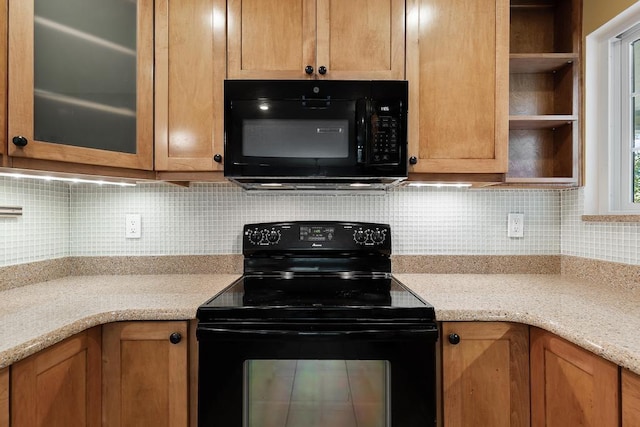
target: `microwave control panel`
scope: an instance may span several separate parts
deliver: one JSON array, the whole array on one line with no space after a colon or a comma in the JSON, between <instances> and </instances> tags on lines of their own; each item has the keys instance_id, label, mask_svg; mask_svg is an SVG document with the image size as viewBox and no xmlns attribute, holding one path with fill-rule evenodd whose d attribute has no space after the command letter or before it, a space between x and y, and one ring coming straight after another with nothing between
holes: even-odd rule
<instances>
[{"instance_id":1,"label":"microwave control panel","mask_svg":"<svg viewBox=\"0 0 640 427\"><path fill-rule=\"evenodd\" d=\"M400 151L398 141L398 119L392 116L374 115L372 118L372 131L371 160L373 164L385 164L390 163L397 164L400 160Z\"/></svg>"}]
</instances>

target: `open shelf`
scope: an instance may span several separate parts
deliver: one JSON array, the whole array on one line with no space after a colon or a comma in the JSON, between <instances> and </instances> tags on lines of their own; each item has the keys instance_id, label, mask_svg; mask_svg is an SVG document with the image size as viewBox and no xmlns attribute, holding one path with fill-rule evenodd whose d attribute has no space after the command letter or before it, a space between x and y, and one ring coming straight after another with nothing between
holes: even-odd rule
<instances>
[{"instance_id":1,"label":"open shelf","mask_svg":"<svg viewBox=\"0 0 640 427\"><path fill-rule=\"evenodd\" d=\"M549 73L554 72L566 66L575 62L579 59L577 53L524 53L516 54L512 53L510 56L510 74L537 73Z\"/></svg>"},{"instance_id":2,"label":"open shelf","mask_svg":"<svg viewBox=\"0 0 640 427\"><path fill-rule=\"evenodd\" d=\"M577 185L579 176L580 90L581 0L511 0L509 102L509 170L505 182L512 184L554 184Z\"/></svg>"},{"instance_id":3,"label":"open shelf","mask_svg":"<svg viewBox=\"0 0 640 427\"><path fill-rule=\"evenodd\" d=\"M532 115L528 116L510 116L509 121L509 130L544 129L554 129L571 123L577 120L577 116L573 115Z\"/></svg>"}]
</instances>

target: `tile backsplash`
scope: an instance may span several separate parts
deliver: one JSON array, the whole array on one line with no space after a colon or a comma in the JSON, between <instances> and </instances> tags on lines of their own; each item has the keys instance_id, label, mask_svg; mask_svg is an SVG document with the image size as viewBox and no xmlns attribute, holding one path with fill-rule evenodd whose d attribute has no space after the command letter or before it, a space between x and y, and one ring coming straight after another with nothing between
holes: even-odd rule
<instances>
[{"instance_id":1,"label":"tile backsplash","mask_svg":"<svg viewBox=\"0 0 640 427\"><path fill-rule=\"evenodd\" d=\"M0 249L0 266L70 256L112 256L240 254L240 234L243 223L288 220L331 220L389 222L393 232L393 252L398 255L418 254L431 255L542 255L564 254L640 265L640 254L637 249L639 224L598 224L581 222L583 190L502 189L496 188L474 190L462 189L398 188L383 194L263 194L247 193L232 184L195 184L188 188L159 183L124 188L83 184L67 184L0 178L0 204L23 206L23 217L0 219L0 228L4 243ZM507 215L511 212L525 213L525 238L509 238L506 231ZM140 214L142 219L142 238L125 239L125 214Z\"/></svg>"},{"instance_id":2,"label":"tile backsplash","mask_svg":"<svg viewBox=\"0 0 640 427\"><path fill-rule=\"evenodd\" d=\"M71 224L71 256L119 255L218 254L240 253L242 224L261 221L326 220L362 221L390 223L394 254L558 254L560 249L560 197L558 191L454 190L401 188L382 194L281 194L247 193L231 184L196 184L189 188L158 184L133 188L102 188L87 186L71 186L70 220ZM525 212L526 239L513 239L506 236L506 221L508 212ZM124 239L124 216L130 213L142 214L142 239Z\"/></svg>"},{"instance_id":3,"label":"tile backsplash","mask_svg":"<svg viewBox=\"0 0 640 427\"><path fill-rule=\"evenodd\" d=\"M68 184L26 179L0 178L0 205L23 207L23 214L19 217L0 218L0 234L2 242L0 246L0 266L5 266L68 256L70 252L69 206L70 196Z\"/></svg>"}]
</instances>

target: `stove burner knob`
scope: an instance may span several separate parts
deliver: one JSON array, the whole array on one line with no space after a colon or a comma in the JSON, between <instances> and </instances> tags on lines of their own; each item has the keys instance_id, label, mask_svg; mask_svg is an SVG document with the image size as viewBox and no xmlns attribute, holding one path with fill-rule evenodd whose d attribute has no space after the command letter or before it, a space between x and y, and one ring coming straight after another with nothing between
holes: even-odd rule
<instances>
[{"instance_id":1,"label":"stove burner knob","mask_svg":"<svg viewBox=\"0 0 640 427\"><path fill-rule=\"evenodd\" d=\"M271 243L275 244L276 243L280 240L280 232L277 230L271 230L267 235L267 240Z\"/></svg>"},{"instance_id":2,"label":"stove burner knob","mask_svg":"<svg viewBox=\"0 0 640 427\"><path fill-rule=\"evenodd\" d=\"M262 234L260 231L256 230L255 231L249 232L249 240L254 244L258 244L262 239Z\"/></svg>"},{"instance_id":3,"label":"stove burner knob","mask_svg":"<svg viewBox=\"0 0 640 427\"><path fill-rule=\"evenodd\" d=\"M365 243L366 239L366 235L364 231L361 229L355 231L353 236L356 243L361 244Z\"/></svg>"},{"instance_id":4,"label":"stove burner knob","mask_svg":"<svg viewBox=\"0 0 640 427\"><path fill-rule=\"evenodd\" d=\"M448 340L452 345L456 345L460 343L461 339L459 335L455 333L449 334L448 339Z\"/></svg>"},{"instance_id":5,"label":"stove burner knob","mask_svg":"<svg viewBox=\"0 0 640 427\"><path fill-rule=\"evenodd\" d=\"M175 332L170 335L169 339L172 344L178 344L182 340L182 336L179 332Z\"/></svg>"},{"instance_id":6,"label":"stove burner knob","mask_svg":"<svg viewBox=\"0 0 640 427\"><path fill-rule=\"evenodd\" d=\"M372 236L372 240L376 243L380 243L384 242L385 238L385 236L383 232L379 230L376 229L373 233Z\"/></svg>"}]
</instances>

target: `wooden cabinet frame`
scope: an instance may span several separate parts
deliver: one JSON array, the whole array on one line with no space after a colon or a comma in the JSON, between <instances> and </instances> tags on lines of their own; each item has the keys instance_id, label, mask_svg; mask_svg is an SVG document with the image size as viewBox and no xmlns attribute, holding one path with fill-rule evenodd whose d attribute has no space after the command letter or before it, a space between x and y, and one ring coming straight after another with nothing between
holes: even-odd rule
<instances>
[{"instance_id":1,"label":"wooden cabinet frame","mask_svg":"<svg viewBox=\"0 0 640 427\"><path fill-rule=\"evenodd\" d=\"M156 0L155 6L155 170L160 171L222 171L223 164L214 160L216 154L224 155L224 131L223 126L224 104L223 84L226 73L226 35L225 16L226 6L224 0L214 0L184 3L175 2L172 7L183 7L185 15L170 13L170 0ZM193 42L205 32L207 37L196 47ZM207 11L211 16L211 28L202 18ZM181 48L179 61L171 57L174 51ZM200 21L189 20L190 14L197 15ZM180 20L176 25L173 20Z\"/></svg>"},{"instance_id":2,"label":"wooden cabinet frame","mask_svg":"<svg viewBox=\"0 0 640 427\"><path fill-rule=\"evenodd\" d=\"M115 427L125 425L157 425L156 420L161 419L172 427L186 427L188 423L188 341L189 343L187 321L146 321L114 323L103 325L103 427ZM181 335L181 340L176 343L170 342L170 335L177 332Z\"/></svg>"},{"instance_id":3,"label":"wooden cabinet frame","mask_svg":"<svg viewBox=\"0 0 640 427\"><path fill-rule=\"evenodd\" d=\"M101 327L96 327L75 335L51 347L18 362L11 366L11 427L26 427L56 425L101 427L101 372ZM84 404L85 408L77 407Z\"/></svg>"},{"instance_id":4,"label":"wooden cabinet frame","mask_svg":"<svg viewBox=\"0 0 640 427\"><path fill-rule=\"evenodd\" d=\"M0 371L0 427L10 427L9 418L9 368L2 368Z\"/></svg>"},{"instance_id":5,"label":"wooden cabinet frame","mask_svg":"<svg viewBox=\"0 0 640 427\"><path fill-rule=\"evenodd\" d=\"M153 0L139 0L137 18L137 51L136 154L132 154L52 143L34 140L34 0L13 1L9 10L9 25L8 70L9 91L8 104L8 138L17 135L25 136L28 141L27 146L20 148L9 142L8 151L10 156L94 165L147 170L153 169L153 27Z\"/></svg>"},{"instance_id":6,"label":"wooden cabinet frame","mask_svg":"<svg viewBox=\"0 0 640 427\"><path fill-rule=\"evenodd\" d=\"M549 332L532 327L530 332L531 348L531 427L582 425L605 426L617 426L619 422L619 403L618 366Z\"/></svg>"},{"instance_id":7,"label":"wooden cabinet frame","mask_svg":"<svg viewBox=\"0 0 640 427\"><path fill-rule=\"evenodd\" d=\"M442 356L444 407L443 424L454 426L486 426L509 425L513 427L529 427L529 421L529 341L529 329L527 325L502 322L444 322L442 328L443 358ZM459 343L449 341L449 334L458 334Z\"/></svg>"},{"instance_id":8,"label":"wooden cabinet frame","mask_svg":"<svg viewBox=\"0 0 640 427\"><path fill-rule=\"evenodd\" d=\"M509 0L496 0L491 3L495 15L485 20L482 14L475 15L473 11L458 13L478 4L461 0L407 0L407 78L409 82L409 157L416 157L417 163L408 170L414 174L503 174L507 172L508 154L508 110ZM488 61L486 55L474 53L481 40L490 46L492 60ZM446 17L441 17L438 12L449 11ZM477 26L468 20L470 16L476 19ZM473 91L475 97L469 98L469 90ZM473 181L473 175L469 175L467 180Z\"/></svg>"},{"instance_id":9,"label":"wooden cabinet frame","mask_svg":"<svg viewBox=\"0 0 640 427\"><path fill-rule=\"evenodd\" d=\"M348 7L363 13L370 13L371 22L385 22L385 30L389 29L389 40L384 39L385 50L389 49L385 64L375 69L370 64L363 66L379 44L360 33L357 40L339 40L340 46L333 45L336 50L342 50L342 56L349 55L347 63L341 64L332 51L332 26L331 0L299 0L294 3L296 10L290 12L295 16L289 21L281 17L287 11L274 11L271 17L256 13L247 15L256 18L249 22L243 22L243 7L251 8L251 1L229 0L227 9L228 23L228 79L364 79L403 79L405 75L405 0L389 0L389 21L381 21L373 6L362 12L362 0L335 3L341 7ZM348 23L338 27L347 32L357 32ZM351 17L351 25L359 18L351 13L342 13L347 16L346 21ZM258 46L244 46L247 41L259 40ZM251 50L260 51L259 62L251 54ZM311 74L304 73L307 65L314 67ZM318 72L321 66L327 67L326 75ZM278 21L278 25L267 23L269 19ZM267 30L271 38L264 39ZM284 9L287 5L277 5ZM269 55L260 55L267 51Z\"/></svg>"}]
</instances>

